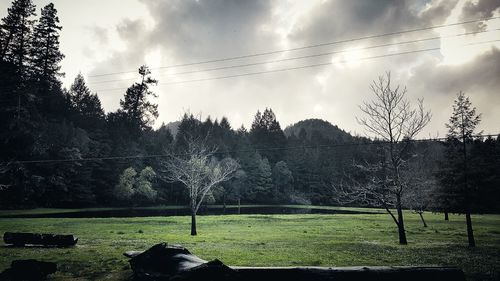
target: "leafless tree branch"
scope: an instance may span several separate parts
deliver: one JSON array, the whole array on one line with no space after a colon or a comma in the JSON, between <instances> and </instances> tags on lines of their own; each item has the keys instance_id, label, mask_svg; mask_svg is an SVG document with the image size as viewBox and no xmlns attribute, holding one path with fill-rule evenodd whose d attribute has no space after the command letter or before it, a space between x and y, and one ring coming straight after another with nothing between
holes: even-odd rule
<instances>
[{"instance_id":1,"label":"leafless tree branch","mask_svg":"<svg viewBox=\"0 0 500 281\"><path fill-rule=\"evenodd\" d=\"M217 150L215 147L211 148L207 147L203 141L191 139L187 141L187 147L184 153L170 155L169 159L164 164L166 175L166 180L173 182L181 182L187 188L191 202L190 203L193 214L197 212L204 198L213 187L225 181L229 180L239 167L239 164L234 160L230 158L226 158L219 161L213 156Z\"/></svg>"},{"instance_id":2,"label":"leafless tree branch","mask_svg":"<svg viewBox=\"0 0 500 281\"><path fill-rule=\"evenodd\" d=\"M391 86L391 75L388 71L385 76L381 76L371 84L370 88L374 96L373 100L364 103L359 107L364 116L357 119L358 123L364 127L368 133L384 141L381 145L382 151L379 163L354 164L362 176L362 180L355 180L351 177L347 177L348 188L341 186L333 186L341 201L352 202L356 201L362 203L382 207L386 210L398 227L399 231L401 244L406 244L406 237L404 227L402 208L402 198L406 191L413 186L412 178L403 177L403 172L408 170L409 161L414 157L408 150L412 139L416 137L430 121L431 113L425 110L422 99L418 100L416 108L406 99L407 89L398 85L394 87ZM397 211L397 217L391 210L394 206Z\"/></svg>"}]
</instances>

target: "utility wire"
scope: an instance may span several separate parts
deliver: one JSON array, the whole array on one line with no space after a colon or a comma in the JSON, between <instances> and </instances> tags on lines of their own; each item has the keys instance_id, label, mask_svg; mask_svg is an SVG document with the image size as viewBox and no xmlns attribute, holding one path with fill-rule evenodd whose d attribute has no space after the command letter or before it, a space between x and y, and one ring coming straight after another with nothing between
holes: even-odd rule
<instances>
[{"instance_id":1,"label":"utility wire","mask_svg":"<svg viewBox=\"0 0 500 281\"><path fill-rule=\"evenodd\" d=\"M500 18L500 15L495 17L489 17L465 21L446 24L440 25L430 26L419 28L379 34L372 35L329 42L293 48L257 53L238 56L223 58L201 61L181 64L151 68L151 70L166 69L171 68L188 66L235 60L240 59L261 56L280 53L300 50L319 47L352 42L369 39L371 39L408 33L428 30L467 24L484 21L488 21ZM131 71L113 72L100 74L90 75L87 77L98 77L115 75L119 74L134 73L138 71L133 70Z\"/></svg>"},{"instance_id":2,"label":"utility wire","mask_svg":"<svg viewBox=\"0 0 500 281\"><path fill-rule=\"evenodd\" d=\"M144 155L115 156L105 157L95 157L76 159L55 159L33 160L16 160L0 163L0 165L19 164L45 164L56 163L79 162L87 162L111 160L147 159L156 158L163 158L175 156L187 156L190 154L184 153L179 153L177 154L166 154ZM373 140L371 141L357 142L333 144L331 145L314 145L304 146L281 147L261 148L257 148L238 150L231 150L216 152L212 154L223 154L246 153L265 151L281 151L307 149L324 149L340 147L375 145L390 143L389 141ZM449 139L445 137L433 138L411 140L411 142L442 141ZM489 138L498 137L500 133L498 134L484 134L471 136L473 138ZM400 143L406 142L403 139Z\"/></svg>"},{"instance_id":3,"label":"utility wire","mask_svg":"<svg viewBox=\"0 0 500 281\"><path fill-rule=\"evenodd\" d=\"M301 59L320 57L330 55L347 52L366 50L385 47L407 44L418 43L428 41L471 35L473 35L492 32L500 30L500 28L488 30L464 33L457 34L445 36L441 36L418 39L407 41L398 42L375 45L365 47L350 49L345 49L334 51L322 53L288 58L273 60L264 61L252 63L244 64L240 64L204 69L189 71L167 74L165 74L171 76L178 75L191 74L203 72L208 72L229 69L239 68L260 65L282 62L287 61L291 61ZM138 78L127 78L123 79L118 79L90 82L87 84L91 85L123 81L138 80Z\"/></svg>"},{"instance_id":4,"label":"utility wire","mask_svg":"<svg viewBox=\"0 0 500 281\"><path fill-rule=\"evenodd\" d=\"M331 62L327 62L323 63L306 65L295 67L263 71L245 73L232 75L222 76L207 78L187 80L178 81L174 82L160 83L157 85L169 85L178 84L199 82L215 80L219 80L239 77L260 75L263 74L280 72L310 68L325 66L333 64ZM358 61L376 59L382 58L424 52L441 50L443 47L436 47L434 48L430 48L403 52L386 54L382 55L366 57L349 60L341 60L337 62L341 63L352 61ZM461 47L497 42L500 42L500 38L495 40L491 40L479 42L470 43L463 45L458 45ZM110 91L125 90L129 88L120 87L122 88L116 88L98 89L93 91L99 92ZM0 102L7 102L9 99L4 99Z\"/></svg>"},{"instance_id":5,"label":"utility wire","mask_svg":"<svg viewBox=\"0 0 500 281\"><path fill-rule=\"evenodd\" d=\"M295 67L270 70L254 72L250 72L239 74L207 78L187 80L178 81L174 82L158 83L158 85L168 85L189 83L215 80L219 80L238 77L259 75L263 74L281 72L302 69L318 67L325 66L333 64L330 60L329 62L315 64L305 65ZM342 60L337 62L342 63L353 61L358 61L376 59L388 57L418 53L423 52L433 51L437 51L442 49L442 47L436 47L432 48L429 48L417 50L379 55L360 58L348 60ZM470 43L464 45L460 45L457 47L462 47L489 43L498 42L500 41L500 39L495 39L497 40L492 40ZM109 88L107 89L98 89L94 91L98 91L108 91L123 90L128 88Z\"/></svg>"}]
</instances>

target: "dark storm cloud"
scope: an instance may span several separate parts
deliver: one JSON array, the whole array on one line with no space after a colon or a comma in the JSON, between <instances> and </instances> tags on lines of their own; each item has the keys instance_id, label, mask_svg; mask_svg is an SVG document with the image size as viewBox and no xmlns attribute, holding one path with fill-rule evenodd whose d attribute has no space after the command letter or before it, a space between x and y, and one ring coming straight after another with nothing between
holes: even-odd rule
<instances>
[{"instance_id":1,"label":"dark storm cloud","mask_svg":"<svg viewBox=\"0 0 500 281\"><path fill-rule=\"evenodd\" d=\"M131 71L143 64L144 64L144 54L150 51L153 46L147 43L150 33L145 24L142 20L135 20L125 19L115 28L118 36L127 45L126 50L113 52L105 62L98 64L89 75L98 74L112 73L119 69L122 71ZM133 78L132 74L129 75ZM102 80L106 80L104 77Z\"/></svg>"},{"instance_id":2,"label":"dark storm cloud","mask_svg":"<svg viewBox=\"0 0 500 281\"><path fill-rule=\"evenodd\" d=\"M457 1L438 0L426 1L366 0L308 2L304 10L297 10L303 3L278 1L228 1L221 0L201 1L189 0L181 1L141 0L151 17L134 20L123 20L114 30L126 48L109 54L90 74L133 70L145 62L145 55L160 51L161 59L156 65L169 65L242 55L389 32L443 24L457 5ZM449 113L442 110L450 105L456 93L461 89L473 95L484 113L485 123L493 124L495 107L500 104L499 95L492 97L499 87L499 51L494 49L460 64L442 64L447 52L429 52L369 60L351 64L335 63L325 67L230 79L162 86L158 88L160 112L158 123L172 121L181 116L184 110L220 117L226 115L238 128L243 122L247 127L257 109L272 107L284 125L313 117L326 119L350 131L360 130L353 117L358 106L369 94L368 86L373 79L389 70L400 83L407 85L412 99L424 97L429 107L435 113L429 132L441 131ZM132 80L95 86L107 110L115 110L124 91L98 91L100 89L129 87ZM183 80L243 73L257 70L245 68L175 77L153 74L163 83L175 79ZM263 66L259 71L273 67L282 68L327 61L332 58L321 57L316 60L303 60ZM380 42L435 36L427 32L380 38ZM401 51L423 48L423 43L394 47ZM386 52L397 52L386 48L359 54L363 57ZM432 47L438 46L444 41L432 41ZM251 58L251 62L266 60L268 58ZM93 78L93 80L115 79L115 77ZM194 66L188 70L204 68L209 66ZM289 52L283 56L295 56L296 53ZM322 52L314 48L306 52ZM122 76L137 77L136 73ZM488 98L493 100L489 105Z\"/></svg>"},{"instance_id":3,"label":"dark storm cloud","mask_svg":"<svg viewBox=\"0 0 500 281\"><path fill-rule=\"evenodd\" d=\"M479 129L487 133L497 133L500 129L498 122L498 113L500 110L500 95L498 91L500 85L500 50L496 48L492 47L492 49L478 56L474 59L466 63L458 65L439 65L439 61L435 60L429 61L412 70L413 73L412 77L408 82L408 88L419 96L423 96L433 112L433 119L430 127L442 133L444 132L442 125L447 122L451 111L451 105L458 92L463 91L471 98L473 104L483 116Z\"/></svg>"},{"instance_id":4,"label":"dark storm cloud","mask_svg":"<svg viewBox=\"0 0 500 281\"><path fill-rule=\"evenodd\" d=\"M91 73L103 73L110 72L112 68L123 65L134 66L144 63L144 56L150 51L159 47L167 61L163 63L170 64L238 55L259 50L266 50L275 48L276 40L270 33L261 28L270 21L272 10L271 1L238 1L222 0L204 1L186 0L171 1L149 0L141 2L146 5L155 24L152 29L147 29L144 20L126 20L116 27L118 34L128 48L125 52L116 53L105 63L94 69Z\"/></svg>"},{"instance_id":5,"label":"dark storm cloud","mask_svg":"<svg viewBox=\"0 0 500 281\"><path fill-rule=\"evenodd\" d=\"M280 1L244 1L217 0L207 1L185 0L166 1L156 0L141 0L147 7L155 24L151 30L146 30L143 20L125 20L117 28L118 34L128 47L123 54L114 54L109 62L95 69L92 73L101 73L116 65L138 65L143 63L144 55L158 46L167 60L166 64L173 64L280 49L279 45L281 38L273 31L266 27L273 26L273 9L275 5L280 5ZM326 41L387 32L435 24L443 22L456 4L456 1L426 1L422 2L390 0L370 1L355 0L351 1L336 1L330 0L317 5L311 12L304 15L294 25L287 39L291 46L299 46ZM433 4L426 8L427 3Z\"/></svg>"},{"instance_id":6,"label":"dark storm cloud","mask_svg":"<svg viewBox=\"0 0 500 281\"><path fill-rule=\"evenodd\" d=\"M199 1L192 0L174 1L149 0L141 2L146 6L155 24L153 28L148 31L143 20L125 20L117 28L118 35L124 41L127 46L126 52L114 55L106 65L94 70L93 73L104 73L106 69L118 65L139 65L144 63L144 55L154 48L160 48L162 52L168 59L168 64L204 59L238 55L260 49L273 48L273 38L260 28L270 19L271 11L270 1L231 1L227 0Z\"/></svg>"},{"instance_id":7,"label":"dark storm cloud","mask_svg":"<svg viewBox=\"0 0 500 281\"><path fill-rule=\"evenodd\" d=\"M147 6L153 18L156 22L156 26L151 35L147 44L158 44L169 50L176 57L187 59L196 59L235 55L257 50L261 48L273 48L273 38L262 30L262 26L270 21L271 13L271 1L263 0L252 1L242 0L235 1L229 0L198 1L192 0L163 1L158 0L141 1Z\"/></svg>"},{"instance_id":8,"label":"dark storm cloud","mask_svg":"<svg viewBox=\"0 0 500 281\"><path fill-rule=\"evenodd\" d=\"M438 25L443 23L446 18L447 18L458 3L458 0L444 0L440 1L434 1L433 5L432 5L426 10L418 15L421 20L421 24L430 25Z\"/></svg>"},{"instance_id":9,"label":"dark storm cloud","mask_svg":"<svg viewBox=\"0 0 500 281\"><path fill-rule=\"evenodd\" d=\"M467 1L464 5L462 12L461 17L464 20L492 17L496 10L500 9L500 0L480 0L475 3L475 1ZM485 30L487 25L484 21L479 23L467 26L468 31Z\"/></svg>"},{"instance_id":10,"label":"dark storm cloud","mask_svg":"<svg viewBox=\"0 0 500 281\"><path fill-rule=\"evenodd\" d=\"M104 62L98 63L96 67L89 72L89 75L113 73L119 71L131 71L131 73L126 74L125 78L133 78L138 77L137 72L133 73L144 63L144 56L153 46L145 43L150 34L144 22L140 20L134 20L126 19L116 26L116 31L119 38L124 41L127 47L125 51L118 51L112 52L108 58ZM109 91L108 89L119 89L130 86L133 80L126 80L122 82L118 82L102 84L97 84L93 85L95 90L100 93L100 97L105 107L115 109L118 105L119 101L123 96L124 90L113 90ZM115 79L118 76L104 76L91 78L91 82L96 82Z\"/></svg>"},{"instance_id":11,"label":"dark storm cloud","mask_svg":"<svg viewBox=\"0 0 500 281\"><path fill-rule=\"evenodd\" d=\"M147 8L154 23L154 27L148 27L145 19L131 20L124 20L116 27L117 35L126 44L126 50L113 52L107 60L97 65L89 74L113 73L118 69L129 71L145 63L145 56L153 50L160 50L163 58L159 65L168 65L215 58L239 55L260 50L275 49L276 38L261 28L270 21L272 13L271 1L250 1L242 0L238 1L222 0L205 1L185 0L171 1L150 0L142 2ZM102 93L105 104L116 104L123 93L119 91L112 91ZM113 88L128 87L128 82L108 84L99 88ZM93 79L96 80L105 80L110 78L108 77ZM126 77L135 77L132 73ZM161 82L163 77L158 77Z\"/></svg>"},{"instance_id":12,"label":"dark storm cloud","mask_svg":"<svg viewBox=\"0 0 500 281\"><path fill-rule=\"evenodd\" d=\"M297 24L294 31L290 36L291 40L306 42L321 42L327 40L333 40L344 39L373 34L377 34L421 27L442 23L450 13L458 1L406 1L394 0L364 1L360 0L346 1L331 0L324 2L316 7L304 20L302 24ZM426 3L430 3L434 4L430 8L426 9Z\"/></svg>"},{"instance_id":13,"label":"dark storm cloud","mask_svg":"<svg viewBox=\"0 0 500 281\"><path fill-rule=\"evenodd\" d=\"M414 74L412 83L415 87L419 87L423 93L450 95L454 95L460 91L464 91L473 94L474 92L481 93L496 93L500 87L500 50L493 47L491 50L478 56L473 60L467 63L458 66L454 65L439 65L434 61L429 62L417 67L412 70ZM495 95L491 95L491 98L496 100L496 104L500 104L500 94Z\"/></svg>"}]
</instances>

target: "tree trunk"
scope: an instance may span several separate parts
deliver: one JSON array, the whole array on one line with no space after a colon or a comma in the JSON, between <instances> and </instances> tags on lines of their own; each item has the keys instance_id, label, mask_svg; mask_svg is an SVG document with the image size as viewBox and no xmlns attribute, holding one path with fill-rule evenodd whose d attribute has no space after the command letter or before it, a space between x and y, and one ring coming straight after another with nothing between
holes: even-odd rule
<instances>
[{"instance_id":1,"label":"tree trunk","mask_svg":"<svg viewBox=\"0 0 500 281\"><path fill-rule=\"evenodd\" d=\"M398 217L398 222L397 227L398 225L399 243L402 245L407 245L407 240L404 225L404 221L401 203L401 200L400 195L397 195L397 203L396 205Z\"/></svg>"},{"instance_id":2,"label":"tree trunk","mask_svg":"<svg viewBox=\"0 0 500 281\"><path fill-rule=\"evenodd\" d=\"M445 217L444 218L445 221L449 221L449 216L448 212L444 212Z\"/></svg>"},{"instance_id":3,"label":"tree trunk","mask_svg":"<svg viewBox=\"0 0 500 281\"><path fill-rule=\"evenodd\" d=\"M226 214L226 196L224 192L223 197L223 214Z\"/></svg>"},{"instance_id":4,"label":"tree trunk","mask_svg":"<svg viewBox=\"0 0 500 281\"><path fill-rule=\"evenodd\" d=\"M20 91L18 97L17 113L17 119L20 120L20 116L21 102L21 96Z\"/></svg>"},{"instance_id":5,"label":"tree trunk","mask_svg":"<svg viewBox=\"0 0 500 281\"><path fill-rule=\"evenodd\" d=\"M419 212L419 215L423 224L424 227L427 227L427 225L423 217L423 213L421 212Z\"/></svg>"},{"instance_id":6,"label":"tree trunk","mask_svg":"<svg viewBox=\"0 0 500 281\"><path fill-rule=\"evenodd\" d=\"M13 35L12 32L9 32L9 36L7 40L5 41L5 45L0 47L3 49L1 50L0 59L2 61L4 61L5 56L9 45L12 40Z\"/></svg>"},{"instance_id":7,"label":"tree trunk","mask_svg":"<svg viewBox=\"0 0 500 281\"><path fill-rule=\"evenodd\" d=\"M238 198L238 214L241 214L241 200L242 199Z\"/></svg>"},{"instance_id":8,"label":"tree trunk","mask_svg":"<svg viewBox=\"0 0 500 281\"><path fill-rule=\"evenodd\" d=\"M475 241L473 232L472 225L471 215L469 211L467 211L466 216L467 231L468 239L468 243L470 247L475 247Z\"/></svg>"},{"instance_id":9,"label":"tree trunk","mask_svg":"<svg viewBox=\"0 0 500 281\"><path fill-rule=\"evenodd\" d=\"M196 224L196 213L193 211L191 215L191 235L193 236L197 235Z\"/></svg>"},{"instance_id":10,"label":"tree trunk","mask_svg":"<svg viewBox=\"0 0 500 281\"><path fill-rule=\"evenodd\" d=\"M464 120L463 111L462 114L462 131L463 153L463 159L464 183L466 203L466 220L468 240L468 243L470 247L475 247L475 242L473 233L471 217L470 212L470 201L469 203L470 198L468 186L467 171L467 157L466 142L465 131Z\"/></svg>"}]
</instances>

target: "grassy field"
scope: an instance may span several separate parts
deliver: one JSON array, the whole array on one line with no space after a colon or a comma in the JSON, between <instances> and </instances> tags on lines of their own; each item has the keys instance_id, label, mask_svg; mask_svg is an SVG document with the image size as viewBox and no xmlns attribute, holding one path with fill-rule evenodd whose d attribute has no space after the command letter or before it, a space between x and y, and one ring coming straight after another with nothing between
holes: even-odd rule
<instances>
[{"instance_id":1,"label":"grassy field","mask_svg":"<svg viewBox=\"0 0 500 281\"><path fill-rule=\"evenodd\" d=\"M160 242L183 245L196 255L208 260L217 258L229 265L252 266L336 266L373 265L449 265L462 267L469 280L498 280L500 276L500 215L479 215L473 216L477 247L471 250L466 244L464 216L451 215L449 221L443 221L443 214L425 214L430 227L424 228L416 214L407 213L406 218L409 246L397 245L397 231L389 216L385 214L361 215L317 215L313 214L297 215L246 215L198 216L198 237L189 236L190 217L103 218L82 219L66 218L38 218L34 219L12 218L0 218L0 234L6 231L42 232L75 234L80 238L76 247L63 249L53 248L13 248L0 245L0 270L7 268L12 260L30 258L42 260L55 261L59 264L59 271L51 280L122 280L130 275L127 259L121 254L128 250L142 250Z\"/></svg>"},{"instance_id":2,"label":"grassy field","mask_svg":"<svg viewBox=\"0 0 500 281\"><path fill-rule=\"evenodd\" d=\"M8 216L21 216L40 215L63 214L67 214L83 212L102 212L120 210L179 210L189 208L184 205L166 205L164 206L140 207L125 208L121 207L107 207L66 209L54 208L18 209L20 210L0 210L0 218ZM347 207L327 206L305 205L246 205L226 205L226 209L249 208L258 208L277 207L293 209L312 209L337 210L341 211L343 210L368 213L385 213L385 210L377 208L363 208ZM224 205L210 205L202 207L209 209L222 209Z\"/></svg>"}]
</instances>

